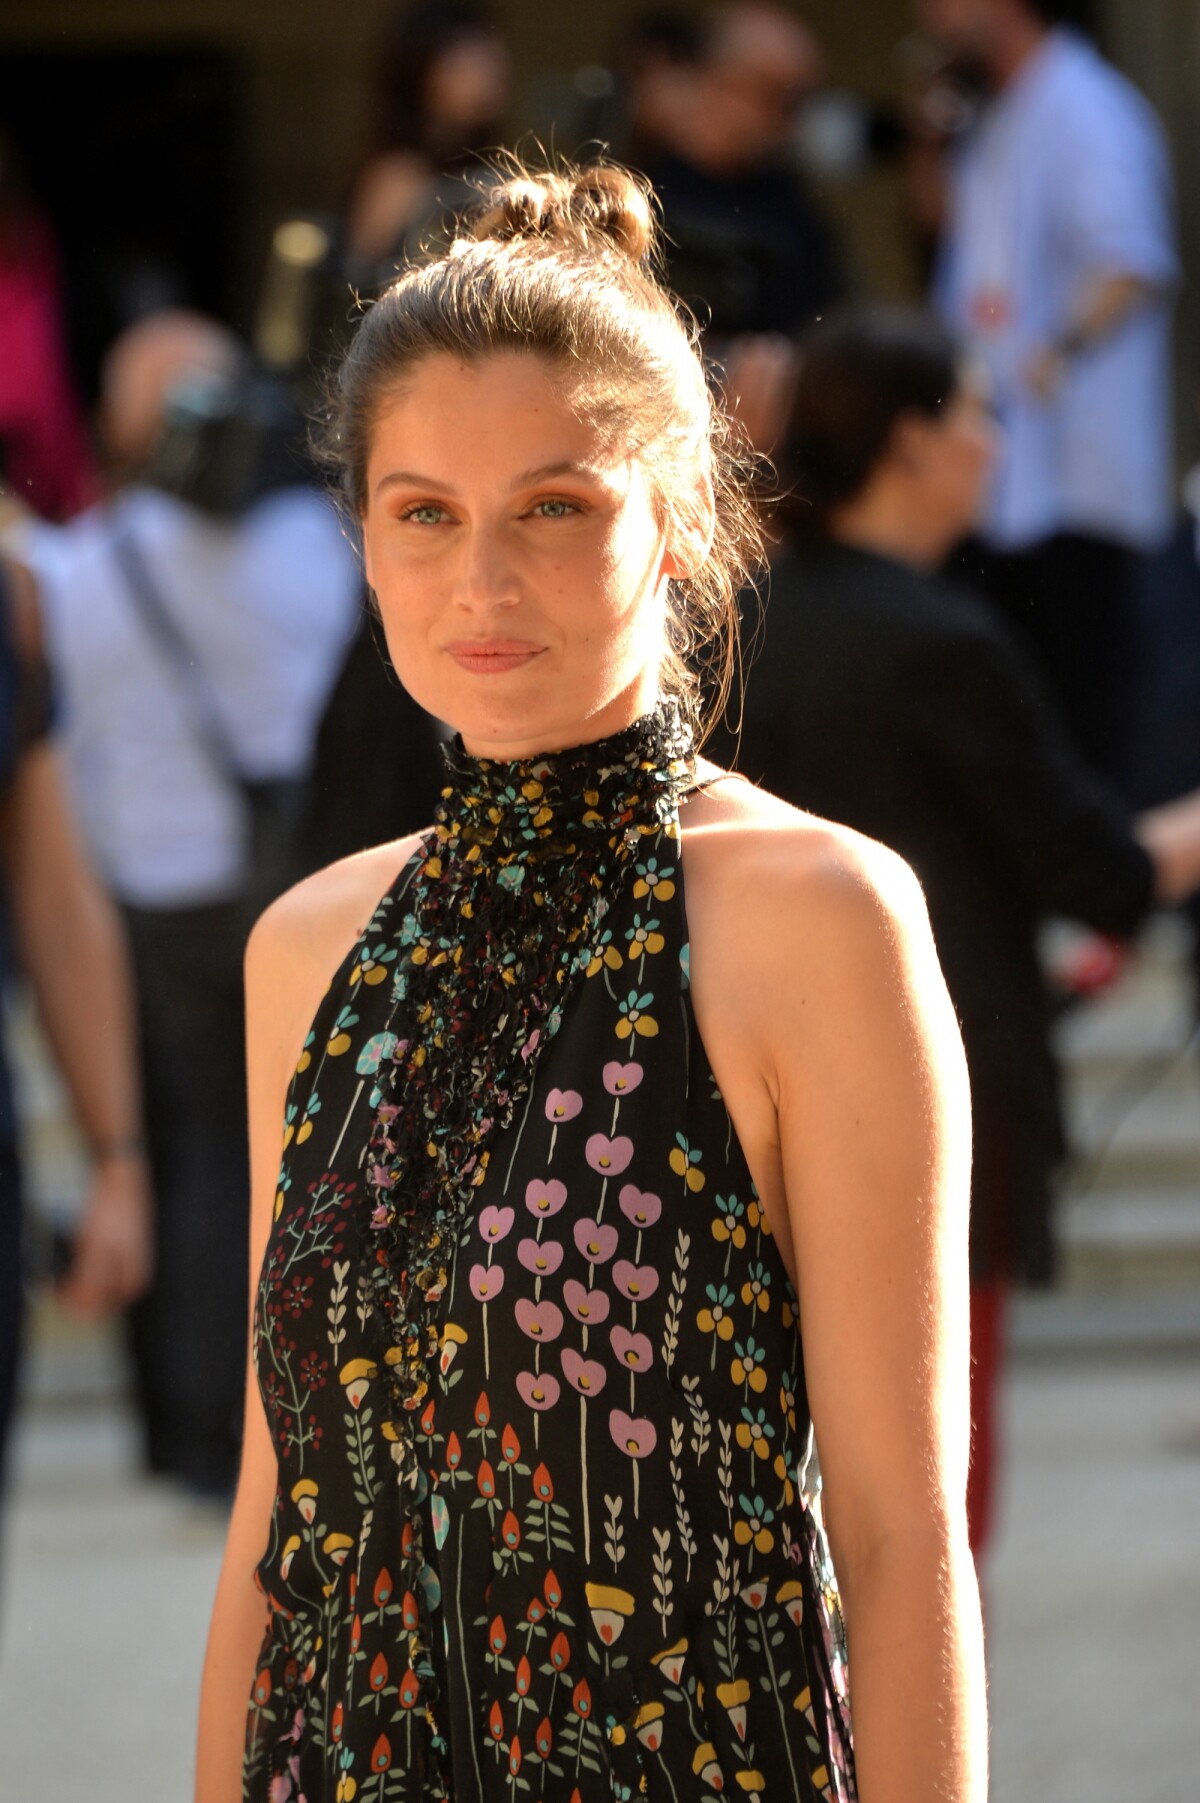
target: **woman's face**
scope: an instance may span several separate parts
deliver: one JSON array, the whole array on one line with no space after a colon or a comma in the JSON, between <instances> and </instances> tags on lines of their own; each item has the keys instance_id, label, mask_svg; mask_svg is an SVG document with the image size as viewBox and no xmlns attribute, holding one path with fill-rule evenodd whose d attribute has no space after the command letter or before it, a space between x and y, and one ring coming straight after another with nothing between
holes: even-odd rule
<instances>
[{"instance_id":1,"label":"woman's face","mask_svg":"<svg viewBox=\"0 0 1200 1803\"><path fill-rule=\"evenodd\" d=\"M936 421L928 421L918 465L921 507L928 519L943 529L947 550L973 530L979 522L998 443L998 429L990 408L985 376L972 370L965 371L955 392Z\"/></svg>"},{"instance_id":2,"label":"woman's face","mask_svg":"<svg viewBox=\"0 0 1200 1803\"><path fill-rule=\"evenodd\" d=\"M508 53L500 37L479 32L454 40L430 66L426 80L425 103L429 117L445 130L459 129L469 138L472 133L493 126L508 110L511 69Z\"/></svg>"},{"instance_id":3,"label":"woman's face","mask_svg":"<svg viewBox=\"0 0 1200 1803\"><path fill-rule=\"evenodd\" d=\"M598 739L629 724L654 704L664 643L668 579L675 571L641 466L615 452L568 406L548 362L535 354L507 353L468 363L442 353L425 358L381 409L370 442L363 534L367 578L377 597L389 650L400 679L421 706L459 731L470 752L507 760Z\"/></svg>"}]
</instances>

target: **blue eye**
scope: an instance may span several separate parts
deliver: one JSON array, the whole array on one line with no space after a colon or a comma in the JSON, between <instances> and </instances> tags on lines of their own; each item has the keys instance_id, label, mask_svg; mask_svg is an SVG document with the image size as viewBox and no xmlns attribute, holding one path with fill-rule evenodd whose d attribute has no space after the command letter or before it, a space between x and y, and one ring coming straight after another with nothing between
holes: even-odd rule
<instances>
[{"instance_id":1,"label":"blue eye","mask_svg":"<svg viewBox=\"0 0 1200 1803\"><path fill-rule=\"evenodd\" d=\"M533 510L543 517L557 519L564 518L577 511L572 504L562 499L554 498L538 502Z\"/></svg>"},{"instance_id":2,"label":"blue eye","mask_svg":"<svg viewBox=\"0 0 1200 1803\"><path fill-rule=\"evenodd\" d=\"M415 506L406 511L402 516L404 520L411 521L420 525L435 525L441 523L444 517L444 510L436 504L428 503Z\"/></svg>"}]
</instances>

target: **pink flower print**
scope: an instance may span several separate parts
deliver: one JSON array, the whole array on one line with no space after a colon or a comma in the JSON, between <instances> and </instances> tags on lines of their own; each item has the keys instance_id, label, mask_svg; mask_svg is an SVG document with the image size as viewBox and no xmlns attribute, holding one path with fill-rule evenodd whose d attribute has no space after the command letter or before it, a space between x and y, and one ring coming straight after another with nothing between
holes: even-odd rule
<instances>
[{"instance_id":1,"label":"pink flower print","mask_svg":"<svg viewBox=\"0 0 1200 1803\"><path fill-rule=\"evenodd\" d=\"M598 1133L588 1137L585 1148L585 1156L589 1165L605 1177L614 1176L625 1170L633 1157L633 1143L627 1136L617 1136L611 1139Z\"/></svg>"},{"instance_id":2,"label":"pink flower print","mask_svg":"<svg viewBox=\"0 0 1200 1803\"><path fill-rule=\"evenodd\" d=\"M518 1325L525 1334L532 1339L549 1341L557 1338L561 1332L563 1324L562 1310L549 1300L536 1304L526 1298L521 1298L516 1303L514 1312Z\"/></svg>"},{"instance_id":3,"label":"pink flower print","mask_svg":"<svg viewBox=\"0 0 1200 1803\"><path fill-rule=\"evenodd\" d=\"M541 1243L534 1238L526 1237L519 1242L518 1257L523 1266L538 1276L553 1274L559 1268L564 1254L562 1245L554 1242Z\"/></svg>"},{"instance_id":4,"label":"pink flower print","mask_svg":"<svg viewBox=\"0 0 1200 1803\"><path fill-rule=\"evenodd\" d=\"M620 1260L613 1266L613 1281L622 1294L635 1303L644 1301L656 1292L659 1282L659 1272L651 1265L636 1265L627 1260Z\"/></svg>"},{"instance_id":5,"label":"pink flower print","mask_svg":"<svg viewBox=\"0 0 1200 1803\"><path fill-rule=\"evenodd\" d=\"M630 1331L618 1324L610 1330L610 1340L613 1352L619 1363L631 1370L639 1372L645 1371L651 1364L653 1355L651 1341L646 1335Z\"/></svg>"},{"instance_id":6,"label":"pink flower print","mask_svg":"<svg viewBox=\"0 0 1200 1803\"><path fill-rule=\"evenodd\" d=\"M597 1393L603 1388L607 1374L602 1364L598 1361L586 1359L573 1348L565 1347L560 1355L564 1374L572 1387L585 1396Z\"/></svg>"},{"instance_id":7,"label":"pink flower print","mask_svg":"<svg viewBox=\"0 0 1200 1803\"><path fill-rule=\"evenodd\" d=\"M557 1401L560 1394L559 1381L549 1372L538 1373L523 1371L516 1376L516 1387L522 1399L532 1410L543 1411L553 1406Z\"/></svg>"},{"instance_id":8,"label":"pink flower print","mask_svg":"<svg viewBox=\"0 0 1200 1803\"><path fill-rule=\"evenodd\" d=\"M610 1411L609 1423L611 1435L618 1448L637 1460L645 1457L655 1448L658 1432L650 1419L633 1417L618 1408Z\"/></svg>"},{"instance_id":9,"label":"pink flower print","mask_svg":"<svg viewBox=\"0 0 1200 1803\"><path fill-rule=\"evenodd\" d=\"M502 1267L491 1268L477 1262L472 1267L469 1274L469 1287L474 1298L481 1302L491 1301L501 1292L504 1280L504 1271Z\"/></svg>"},{"instance_id":10,"label":"pink flower print","mask_svg":"<svg viewBox=\"0 0 1200 1803\"><path fill-rule=\"evenodd\" d=\"M526 1205L530 1212L539 1217L548 1217L557 1213L565 1204L567 1197L566 1185L557 1179L542 1180L534 1179L526 1187Z\"/></svg>"},{"instance_id":11,"label":"pink flower print","mask_svg":"<svg viewBox=\"0 0 1200 1803\"><path fill-rule=\"evenodd\" d=\"M554 1087L548 1093L545 1104L545 1116L550 1122L558 1124L575 1118L582 1111L583 1099L580 1093L573 1090L562 1090Z\"/></svg>"},{"instance_id":12,"label":"pink flower print","mask_svg":"<svg viewBox=\"0 0 1200 1803\"><path fill-rule=\"evenodd\" d=\"M644 1075L644 1068L635 1061L624 1063L616 1060L607 1062L603 1068L602 1077L605 1088L610 1094L619 1097L633 1092L640 1084Z\"/></svg>"},{"instance_id":13,"label":"pink flower print","mask_svg":"<svg viewBox=\"0 0 1200 1803\"><path fill-rule=\"evenodd\" d=\"M511 1230L515 1217L515 1210L510 1206L500 1207L496 1205L490 1205L481 1212L479 1219L479 1231L485 1240L494 1243L504 1238Z\"/></svg>"},{"instance_id":14,"label":"pink flower print","mask_svg":"<svg viewBox=\"0 0 1200 1803\"><path fill-rule=\"evenodd\" d=\"M573 1232L576 1245L581 1254L592 1264L606 1262L615 1252L618 1240L617 1227L607 1224L601 1225L591 1218L585 1218L575 1223Z\"/></svg>"},{"instance_id":15,"label":"pink flower print","mask_svg":"<svg viewBox=\"0 0 1200 1803\"><path fill-rule=\"evenodd\" d=\"M619 1204L623 1213L630 1222L640 1229L652 1225L658 1221L662 1208L661 1198L653 1193L640 1191L632 1184L626 1184L620 1191Z\"/></svg>"},{"instance_id":16,"label":"pink flower print","mask_svg":"<svg viewBox=\"0 0 1200 1803\"><path fill-rule=\"evenodd\" d=\"M589 1290L576 1279L568 1279L563 1288L564 1299L572 1315L586 1326L599 1325L608 1317L610 1306L610 1298L603 1290Z\"/></svg>"}]
</instances>

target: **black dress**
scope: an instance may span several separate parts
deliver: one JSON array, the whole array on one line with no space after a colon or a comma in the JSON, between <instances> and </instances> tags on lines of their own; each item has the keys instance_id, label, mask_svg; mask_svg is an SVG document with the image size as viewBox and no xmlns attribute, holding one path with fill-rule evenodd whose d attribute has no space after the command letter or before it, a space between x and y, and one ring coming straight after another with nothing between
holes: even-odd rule
<instances>
[{"instance_id":1,"label":"black dress","mask_svg":"<svg viewBox=\"0 0 1200 1803\"><path fill-rule=\"evenodd\" d=\"M1119 796L1084 766L1030 662L985 605L968 592L876 554L829 544L782 555L773 568L763 643L750 672L738 769L791 803L852 827L895 849L914 869L924 888L943 972L961 1024L972 1082L975 1146L972 1198L972 1268L975 1278L1048 1279L1053 1266L1048 1177L1062 1150L1046 994L1036 955L1035 928L1049 914L1078 918L1105 932L1134 931L1152 901L1153 872Z\"/></svg>"},{"instance_id":2,"label":"black dress","mask_svg":"<svg viewBox=\"0 0 1200 1803\"><path fill-rule=\"evenodd\" d=\"M288 1097L285 1158L255 1320L256 1368L279 1460L279 1494L260 1576L272 1610L249 1716L245 1793L254 1803L364 1803L393 1798L588 1803L642 1795L672 1803L853 1796L840 1613L814 1475L796 1302L691 1013L678 807L687 771L644 726L578 754L518 767L457 758L440 830L395 880L322 1001ZM424 1166L387 1183L409 1098L387 1069L427 1051L412 1081L437 1064L443 1030L472 1065L470 1094L451 1136L464 1191L420 1244L407 1199ZM505 986L503 973L541 929L535 902L583 869L584 913L559 894L553 913L586 929L566 932L548 1010L532 1028L523 985ZM428 1080L424 1156L437 1163L436 1126L456 1112L448 1063ZM475 988L474 1013L455 1023L435 1000ZM492 1053L517 1012L514 1061ZM429 968L442 956L454 975L439 991ZM473 984L485 962L495 986Z\"/></svg>"}]
</instances>

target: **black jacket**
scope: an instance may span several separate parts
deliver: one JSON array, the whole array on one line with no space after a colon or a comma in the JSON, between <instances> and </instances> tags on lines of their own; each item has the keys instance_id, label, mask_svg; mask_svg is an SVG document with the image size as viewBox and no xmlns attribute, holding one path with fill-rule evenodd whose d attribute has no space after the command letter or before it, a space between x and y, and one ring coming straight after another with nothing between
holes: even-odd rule
<instances>
[{"instance_id":1,"label":"black jacket","mask_svg":"<svg viewBox=\"0 0 1200 1803\"><path fill-rule=\"evenodd\" d=\"M1033 943L1039 917L1067 915L1119 936L1134 931L1152 901L1153 871L1118 798L1086 769L1075 752L1034 670L984 603L946 583L881 557L839 546L784 554L773 571L761 653L751 669L739 769L791 803L861 831L900 852L924 887L945 978L960 1019L971 1073L975 1124L972 1255L975 1276L1014 1275L1045 1282L1052 1272L1048 1179L1061 1150L1055 1072L1048 1041L1048 1006Z\"/></svg>"}]
</instances>

